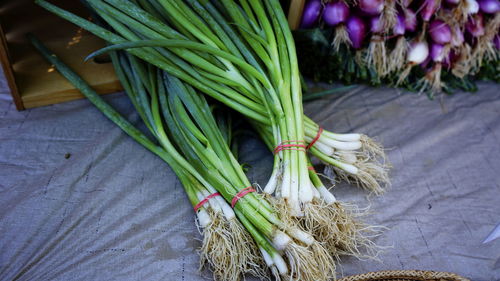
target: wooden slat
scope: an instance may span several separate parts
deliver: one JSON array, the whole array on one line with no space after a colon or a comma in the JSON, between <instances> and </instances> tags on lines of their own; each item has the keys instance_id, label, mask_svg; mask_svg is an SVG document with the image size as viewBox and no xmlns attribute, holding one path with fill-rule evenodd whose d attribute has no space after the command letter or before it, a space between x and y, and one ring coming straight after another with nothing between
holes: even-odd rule
<instances>
[{"instance_id":1,"label":"wooden slat","mask_svg":"<svg viewBox=\"0 0 500 281\"><path fill-rule=\"evenodd\" d=\"M30 108L82 98L84 97L65 79L37 53L33 51L31 45L22 45L17 47L20 56L14 66L19 87L25 108ZM84 57L93 51L102 47L102 41L96 37L89 34L78 36L78 43L70 45L67 39L46 42L47 47L56 53L60 59L77 72L84 80L89 81L96 90L101 93L110 93L120 91L121 87L115 76L111 63L99 64L93 61L83 62Z\"/></svg>"},{"instance_id":2,"label":"wooden slat","mask_svg":"<svg viewBox=\"0 0 500 281\"><path fill-rule=\"evenodd\" d=\"M0 22L0 61L2 65L4 75L6 79L12 95L13 99L15 105L18 110L23 110L24 108L22 100L17 87L13 69L12 70L12 65L10 61L10 57L6 40L2 27Z\"/></svg>"},{"instance_id":3,"label":"wooden slat","mask_svg":"<svg viewBox=\"0 0 500 281\"><path fill-rule=\"evenodd\" d=\"M291 0L288 15L288 20L290 27L292 30L296 30L299 26L301 21L302 14L305 2L305 0Z\"/></svg>"}]
</instances>

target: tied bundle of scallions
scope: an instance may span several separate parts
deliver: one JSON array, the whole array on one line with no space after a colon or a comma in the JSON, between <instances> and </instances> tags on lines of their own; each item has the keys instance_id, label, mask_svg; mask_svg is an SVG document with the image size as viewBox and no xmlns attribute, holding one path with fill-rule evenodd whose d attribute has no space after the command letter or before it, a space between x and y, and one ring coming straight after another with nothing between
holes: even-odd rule
<instances>
[{"instance_id":1,"label":"tied bundle of scallions","mask_svg":"<svg viewBox=\"0 0 500 281\"><path fill-rule=\"evenodd\" d=\"M379 193L388 182L385 156L381 147L363 134L337 134L323 130L303 114L301 88L294 43L278 1L203 1L165 1L87 0L89 6L102 22L100 26L62 10L44 1L37 1L40 5L108 41L112 45L89 56L110 52L116 71L131 101L158 144L152 142L133 130L108 107L85 86L82 90L103 112L143 145L164 159L178 175L197 213L204 237L201 256L212 268L216 279L237 280L247 272L264 278L268 268L277 277L298 280L327 280L335 277L334 258L341 254L361 255L361 247L374 245L363 235L371 229L359 223L346 205L339 202L326 188L311 167L307 151L332 167L341 178L355 181L358 185ZM205 94L246 116L275 155L272 174L262 197L256 193L229 147L229 143L218 127L205 98L199 94ZM126 53L114 54L118 50L126 50ZM236 255L229 254L236 248Z\"/></svg>"}]
</instances>

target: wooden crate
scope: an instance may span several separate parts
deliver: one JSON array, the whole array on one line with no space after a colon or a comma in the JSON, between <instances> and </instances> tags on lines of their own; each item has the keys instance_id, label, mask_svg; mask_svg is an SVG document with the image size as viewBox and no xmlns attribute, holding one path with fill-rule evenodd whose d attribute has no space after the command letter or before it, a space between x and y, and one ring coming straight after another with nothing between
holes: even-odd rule
<instances>
[{"instance_id":1,"label":"wooden crate","mask_svg":"<svg viewBox=\"0 0 500 281\"><path fill-rule=\"evenodd\" d=\"M100 63L95 61L83 62L83 58L92 52L103 47L105 42L98 38L36 5L33 0L2 0L0 4L0 59L16 108L20 110L78 99L84 97L75 88L41 57L25 38L25 33L33 33L94 88L101 94L116 92L122 90L121 86L114 73L111 63ZM291 0L288 15L289 23L293 30L299 26L305 0ZM86 10L77 0L55 0L51 2L60 7L87 18Z\"/></svg>"},{"instance_id":2,"label":"wooden crate","mask_svg":"<svg viewBox=\"0 0 500 281\"><path fill-rule=\"evenodd\" d=\"M92 52L104 46L104 42L96 37L48 12L35 4L33 0L5 0L0 2L0 58L3 68L15 105L19 110L52 104L82 98L84 97L52 67L41 57L25 38L26 33L33 33L100 93L112 93L121 90L121 86L114 73L111 63L99 63L95 61L83 62L83 58ZM51 2L84 17L88 17L79 1L58 0Z\"/></svg>"}]
</instances>

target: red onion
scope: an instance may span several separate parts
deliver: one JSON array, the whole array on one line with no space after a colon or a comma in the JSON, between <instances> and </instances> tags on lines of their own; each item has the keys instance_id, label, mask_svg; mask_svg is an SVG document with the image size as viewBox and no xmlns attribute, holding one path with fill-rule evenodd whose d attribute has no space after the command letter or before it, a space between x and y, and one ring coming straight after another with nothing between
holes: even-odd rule
<instances>
[{"instance_id":1,"label":"red onion","mask_svg":"<svg viewBox=\"0 0 500 281\"><path fill-rule=\"evenodd\" d=\"M439 0L425 0L423 4L423 7L421 11L421 16L424 21L427 22L431 19L439 8Z\"/></svg>"},{"instance_id":2,"label":"red onion","mask_svg":"<svg viewBox=\"0 0 500 281\"><path fill-rule=\"evenodd\" d=\"M432 60L432 61L441 63L444 60L445 56L445 48L443 45L439 44L432 44L431 47L430 52L430 56Z\"/></svg>"},{"instance_id":3,"label":"red onion","mask_svg":"<svg viewBox=\"0 0 500 281\"><path fill-rule=\"evenodd\" d=\"M364 22L359 17L355 16L351 16L347 21L346 27L348 32L349 38L351 40L352 46L353 48L357 49L361 48L366 32L366 26Z\"/></svg>"},{"instance_id":4,"label":"red onion","mask_svg":"<svg viewBox=\"0 0 500 281\"><path fill-rule=\"evenodd\" d=\"M383 31L383 27L382 22L380 18L380 16L375 16L370 19L370 31L373 33L382 33Z\"/></svg>"},{"instance_id":5,"label":"red onion","mask_svg":"<svg viewBox=\"0 0 500 281\"><path fill-rule=\"evenodd\" d=\"M405 22L405 27L406 31L412 32L416 31L417 27L417 17L415 13L410 9L406 9L404 10Z\"/></svg>"},{"instance_id":6,"label":"red onion","mask_svg":"<svg viewBox=\"0 0 500 281\"><path fill-rule=\"evenodd\" d=\"M398 13L397 16L397 20L395 25L393 28L393 33L395 36L404 35L405 33L405 19L402 13Z\"/></svg>"},{"instance_id":7,"label":"red onion","mask_svg":"<svg viewBox=\"0 0 500 281\"><path fill-rule=\"evenodd\" d=\"M452 33L450 28L448 24L441 20L434 20L430 23L429 27L429 31L428 29L431 38L435 43L440 44L449 44L452 39Z\"/></svg>"},{"instance_id":8,"label":"red onion","mask_svg":"<svg viewBox=\"0 0 500 281\"><path fill-rule=\"evenodd\" d=\"M456 25L453 30L452 39L451 37L451 42L450 42L453 47L461 47L464 42L464 35L462 31L460 29L458 25Z\"/></svg>"},{"instance_id":9,"label":"red onion","mask_svg":"<svg viewBox=\"0 0 500 281\"><path fill-rule=\"evenodd\" d=\"M320 16L322 7L321 0L312 0L308 2L307 2L304 8L304 10L301 21L300 27L303 28L310 28L314 26L317 23Z\"/></svg>"},{"instance_id":10,"label":"red onion","mask_svg":"<svg viewBox=\"0 0 500 281\"><path fill-rule=\"evenodd\" d=\"M494 39L494 44L497 50L500 50L500 35L498 34L497 34Z\"/></svg>"},{"instance_id":11,"label":"red onion","mask_svg":"<svg viewBox=\"0 0 500 281\"><path fill-rule=\"evenodd\" d=\"M329 2L326 6L324 10L323 17L324 22L328 25L332 26L336 26L337 25L345 22L349 16L349 8L347 4L344 3L346 2L341 1L337 1L335 2Z\"/></svg>"},{"instance_id":12,"label":"red onion","mask_svg":"<svg viewBox=\"0 0 500 281\"><path fill-rule=\"evenodd\" d=\"M452 5L456 5L459 4L460 0L445 0L445 2Z\"/></svg>"},{"instance_id":13,"label":"red onion","mask_svg":"<svg viewBox=\"0 0 500 281\"><path fill-rule=\"evenodd\" d=\"M480 10L484 13L491 14L492 14L496 13L500 11L500 2L497 0L478 0Z\"/></svg>"},{"instance_id":14,"label":"red onion","mask_svg":"<svg viewBox=\"0 0 500 281\"><path fill-rule=\"evenodd\" d=\"M467 31L474 37L479 37L485 34L484 23L483 15L479 13L471 17L470 17L465 26L466 26Z\"/></svg>"},{"instance_id":15,"label":"red onion","mask_svg":"<svg viewBox=\"0 0 500 281\"><path fill-rule=\"evenodd\" d=\"M382 11L384 7L384 0L360 0L358 1L359 9L368 15L379 15Z\"/></svg>"},{"instance_id":16,"label":"red onion","mask_svg":"<svg viewBox=\"0 0 500 281\"><path fill-rule=\"evenodd\" d=\"M408 49L407 59L409 63L414 64L414 65L423 63L425 61L429 54L429 48L427 42L423 41L419 42L415 42L411 44L409 50Z\"/></svg>"}]
</instances>

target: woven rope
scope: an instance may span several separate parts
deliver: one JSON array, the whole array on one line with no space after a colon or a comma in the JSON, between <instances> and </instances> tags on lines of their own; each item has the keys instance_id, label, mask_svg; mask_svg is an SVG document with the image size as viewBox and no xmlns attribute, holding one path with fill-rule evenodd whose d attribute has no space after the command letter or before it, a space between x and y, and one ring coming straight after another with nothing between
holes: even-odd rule
<instances>
[{"instance_id":1,"label":"woven rope","mask_svg":"<svg viewBox=\"0 0 500 281\"><path fill-rule=\"evenodd\" d=\"M348 276L337 280L339 281L470 281L469 279L465 278L453 273L445 272L428 271L416 270L395 270L391 271L385 271L371 272L363 274Z\"/></svg>"}]
</instances>

